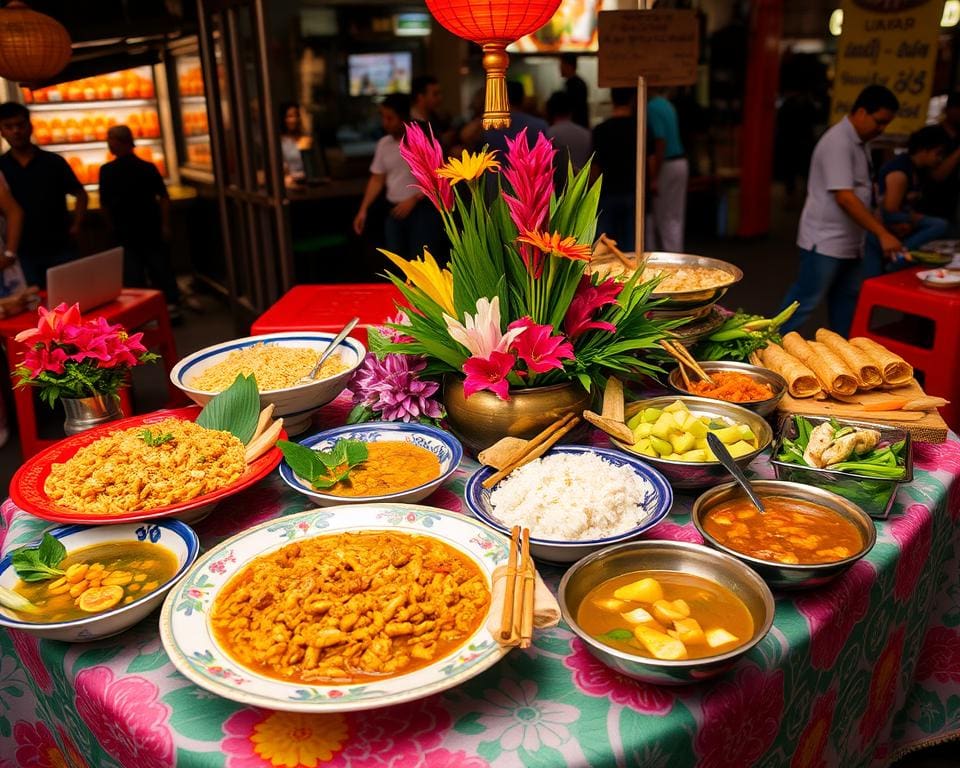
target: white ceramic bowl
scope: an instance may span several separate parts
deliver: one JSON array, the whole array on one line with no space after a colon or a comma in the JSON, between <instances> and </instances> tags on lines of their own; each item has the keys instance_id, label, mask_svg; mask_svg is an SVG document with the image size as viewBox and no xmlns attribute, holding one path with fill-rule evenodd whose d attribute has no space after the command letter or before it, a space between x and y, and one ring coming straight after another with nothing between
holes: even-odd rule
<instances>
[{"instance_id":1,"label":"white ceramic bowl","mask_svg":"<svg viewBox=\"0 0 960 768\"><path fill-rule=\"evenodd\" d=\"M129 604L83 618L57 623L42 623L22 621L0 607L0 625L24 631L42 638L70 642L83 642L96 640L117 634L131 627L159 607L168 591L180 580L199 555L199 543L195 533L188 525L176 520L160 520L138 523L93 526L71 525L54 528L48 531L65 546L68 554L81 548L95 544L128 540L135 541L149 541L169 549L177 559L178 566L174 575L158 588L144 597ZM0 562L0 585L12 589L19 579L11 563L12 554L8 553Z\"/></svg>"},{"instance_id":2,"label":"white ceramic bowl","mask_svg":"<svg viewBox=\"0 0 960 768\"><path fill-rule=\"evenodd\" d=\"M440 475L430 482L398 493L375 496L350 497L333 495L316 490L304 480L297 476L287 462L283 461L280 466L281 477L288 486L313 500L320 507L339 505L381 502L404 503L416 503L426 498L454 473L461 461L464 452L459 441L451 433L427 425L396 422L369 422L326 430L303 440L300 444L315 450L329 451L339 439L359 440L367 443L395 441L409 442L429 450L437 456L440 464Z\"/></svg>"},{"instance_id":3,"label":"white ceramic bowl","mask_svg":"<svg viewBox=\"0 0 960 768\"><path fill-rule=\"evenodd\" d=\"M960 272L940 268L921 271L916 273L917 278L927 286L937 288L953 288L960 287Z\"/></svg>"},{"instance_id":4,"label":"white ceramic bowl","mask_svg":"<svg viewBox=\"0 0 960 768\"><path fill-rule=\"evenodd\" d=\"M361 364L366 353L365 345L349 337L340 343L335 353L349 366L347 370L330 377L281 389L260 391L261 408L270 403L274 405L274 416L282 416L287 434L297 434L307 429L314 413L342 392L356 368ZM188 383L209 368L222 361L233 351L263 343L287 347L310 348L316 350L318 357L337 334L306 331L293 331L240 338L202 349L182 359L170 373L171 381L192 400L199 405L204 405L217 393L198 390L191 387Z\"/></svg>"}]
</instances>

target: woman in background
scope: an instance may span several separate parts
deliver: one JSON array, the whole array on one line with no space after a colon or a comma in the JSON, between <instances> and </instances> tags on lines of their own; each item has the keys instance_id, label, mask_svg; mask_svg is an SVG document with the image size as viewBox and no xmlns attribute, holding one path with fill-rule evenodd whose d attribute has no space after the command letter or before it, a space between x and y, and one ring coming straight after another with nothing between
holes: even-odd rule
<instances>
[{"instance_id":1,"label":"woman in background","mask_svg":"<svg viewBox=\"0 0 960 768\"><path fill-rule=\"evenodd\" d=\"M284 169L285 186L291 186L305 182L306 174L301 152L311 150L311 140L309 136L304 135L300 107L296 102L284 102L280 107L279 113L281 150Z\"/></svg>"}]
</instances>

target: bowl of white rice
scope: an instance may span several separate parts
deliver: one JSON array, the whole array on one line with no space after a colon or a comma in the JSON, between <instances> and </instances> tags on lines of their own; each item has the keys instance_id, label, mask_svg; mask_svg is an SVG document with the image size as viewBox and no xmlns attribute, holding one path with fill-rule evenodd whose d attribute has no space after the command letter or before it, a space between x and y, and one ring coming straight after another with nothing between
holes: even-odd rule
<instances>
[{"instance_id":1,"label":"bowl of white rice","mask_svg":"<svg viewBox=\"0 0 960 768\"><path fill-rule=\"evenodd\" d=\"M538 560L556 563L572 563L590 553L615 543L631 540L654 526L668 514L673 502L672 489L663 475L640 460L612 450L579 445L554 446L544 456L519 467L489 490L481 484L496 471L483 466L469 478L465 490L466 504L477 518L498 531L508 534L514 525L530 528L531 555Z\"/></svg>"},{"instance_id":2,"label":"bowl of white rice","mask_svg":"<svg viewBox=\"0 0 960 768\"><path fill-rule=\"evenodd\" d=\"M182 359L170 373L171 382L196 403L203 406L218 393L232 384L238 374L255 375L260 393L261 408L273 403L275 417L282 417L288 434L296 434L308 428L313 413L341 393L367 352L362 343L348 336L324 363L314 381L302 382L336 334L323 332L291 331L241 338L204 348Z\"/></svg>"}]
</instances>

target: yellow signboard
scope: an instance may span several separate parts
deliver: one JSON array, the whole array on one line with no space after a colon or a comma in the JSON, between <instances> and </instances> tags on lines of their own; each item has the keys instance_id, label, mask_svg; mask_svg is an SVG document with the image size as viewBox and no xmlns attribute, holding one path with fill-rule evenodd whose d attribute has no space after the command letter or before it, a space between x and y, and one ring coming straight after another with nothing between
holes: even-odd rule
<instances>
[{"instance_id":1,"label":"yellow signboard","mask_svg":"<svg viewBox=\"0 0 960 768\"><path fill-rule=\"evenodd\" d=\"M900 101L900 110L886 132L893 134L907 134L924 126L931 92L943 0L844 0L842 30L838 48L831 118L831 122L836 122L848 113L858 94L865 86L876 83L890 88Z\"/></svg>"}]
</instances>

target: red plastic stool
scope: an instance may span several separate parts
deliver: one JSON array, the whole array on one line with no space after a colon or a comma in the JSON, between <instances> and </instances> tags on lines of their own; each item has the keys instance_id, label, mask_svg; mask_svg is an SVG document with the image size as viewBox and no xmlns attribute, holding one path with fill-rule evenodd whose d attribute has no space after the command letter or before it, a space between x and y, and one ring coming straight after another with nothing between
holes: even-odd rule
<instances>
[{"instance_id":1,"label":"red plastic stool","mask_svg":"<svg viewBox=\"0 0 960 768\"><path fill-rule=\"evenodd\" d=\"M116 300L82 314L84 319L102 316L110 323L122 325L130 332L144 331L143 343L147 347L158 351L168 375L178 361L174 339L164 296L159 290L131 289L123 290ZM24 460L57 441L38 437L32 388L18 388L13 391L22 454ZM0 320L0 340L5 348L11 381L25 350L24 345L15 341L14 337L22 331L36 325L36 313L23 313ZM185 397L168 379L167 383L171 405L181 402ZM125 416L133 413L127 390L121 390L121 408Z\"/></svg>"},{"instance_id":2,"label":"red plastic stool","mask_svg":"<svg viewBox=\"0 0 960 768\"><path fill-rule=\"evenodd\" d=\"M960 291L928 288L919 281L915 274L923 268L912 268L869 279L863 283L850 333L851 337L864 336L873 339L901 357L923 374L924 389L930 395L944 397L952 402L939 412L952 430L960 432L960 380L956 363L960 354ZM924 318L933 323L933 345L929 348L885 336L883 327L875 327L874 312L883 309L893 310L909 316Z\"/></svg>"},{"instance_id":3,"label":"red plastic stool","mask_svg":"<svg viewBox=\"0 0 960 768\"><path fill-rule=\"evenodd\" d=\"M251 325L251 335L300 330L332 332L338 332L352 317L359 316L361 322L349 335L367 345L367 328L383 323L397 314L396 303L403 303L403 294L391 283L301 285L293 287Z\"/></svg>"}]
</instances>

